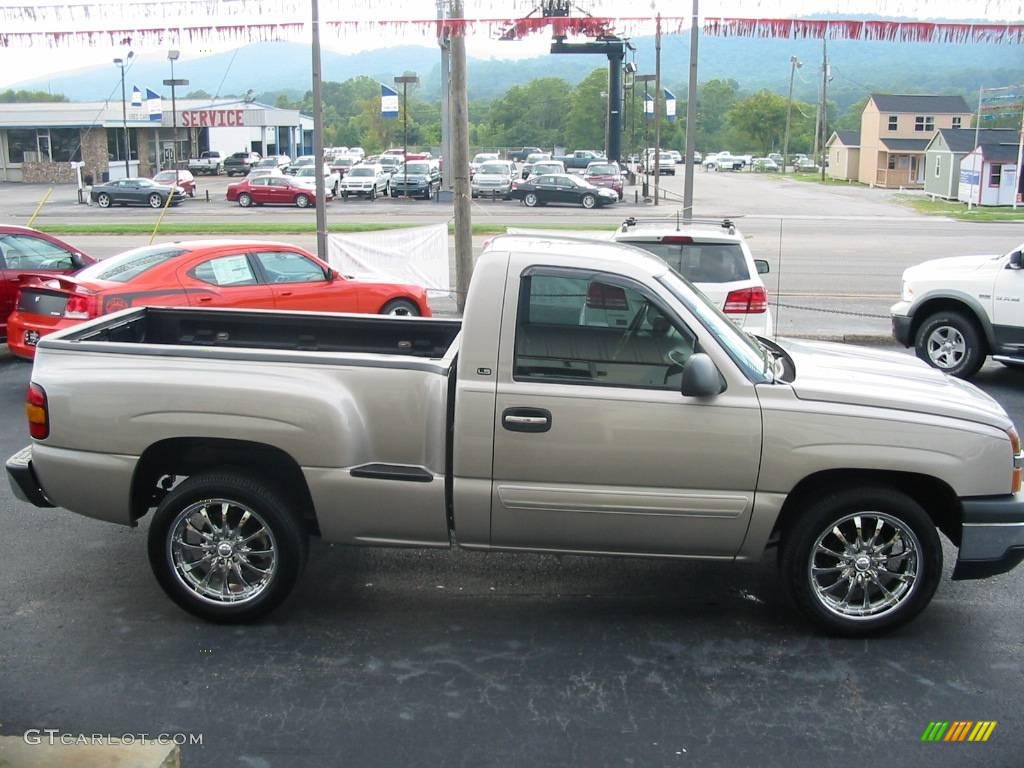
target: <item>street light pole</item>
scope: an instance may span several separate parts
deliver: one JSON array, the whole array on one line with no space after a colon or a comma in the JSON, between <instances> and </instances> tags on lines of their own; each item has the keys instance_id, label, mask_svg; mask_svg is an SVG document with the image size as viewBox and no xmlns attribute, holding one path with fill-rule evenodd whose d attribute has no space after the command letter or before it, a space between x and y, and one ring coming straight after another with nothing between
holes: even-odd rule
<instances>
[{"instance_id":1,"label":"street light pole","mask_svg":"<svg viewBox=\"0 0 1024 768\"><path fill-rule=\"evenodd\" d=\"M171 73L171 79L163 79L163 85L171 87L172 103L172 161L175 171L176 184L178 180L178 160L177 156L178 148L177 126L176 113L176 86L189 86L189 79L175 79L174 74L174 63L180 56L180 51L172 49L168 51L168 60L170 61Z\"/></svg>"},{"instance_id":2,"label":"street light pole","mask_svg":"<svg viewBox=\"0 0 1024 768\"><path fill-rule=\"evenodd\" d=\"M127 61L133 57L133 52L129 51L125 59L118 57L113 60L114 64L120 68L121 80L122 102L122 110L123 126L125 142L125 179L130 178L130 138L127 124L126 105L125 76L125 68Z\"/></svg>"},{"instance_id":3,"label":"street light pole","mask_svg":"<svg viewBox=\"0 0 1024 768\"><path fill-rule=\"evenodd\" d=\"M416 84L420 81L414 73L406 72L405 74L394 78L394 83L402 85L403 91L403 152L404 186L407 195L408 193L408 156L408 115L407 88L410 83Z\"/></svg>"},{"instance_id":4,"label":"street light pole","mask_svg":"<svg viewBox=\"0 0 1024 768\"><path fill-rule=\"evenodd\" d=\"M781 171L785 175L789 158L788 151L790 136L792 103L795 72L797 68L801 68L802 64L796 56L791 56L791 74L789 84L789 90L784 138L783 155L783 165Z\"/></svg>"},{"instance_id":5,"label":"street light pole","mask_svg":"<svg viewBox=\"0 0 1024 768\"><path fill-rule=\"evenodd\" d=\"M642 82L644 86L644 105L643 109L644 113L644 146L641 155L645 177L643 188L644 202L648 201L649 194L650 174L650 163L653 158L648 157L649 143L649 121L650 119L647 115L647 105L649 100L648 83L655 82L657 75L651 74L635 75L634 82Z\"/></svg>"}]
</instances>

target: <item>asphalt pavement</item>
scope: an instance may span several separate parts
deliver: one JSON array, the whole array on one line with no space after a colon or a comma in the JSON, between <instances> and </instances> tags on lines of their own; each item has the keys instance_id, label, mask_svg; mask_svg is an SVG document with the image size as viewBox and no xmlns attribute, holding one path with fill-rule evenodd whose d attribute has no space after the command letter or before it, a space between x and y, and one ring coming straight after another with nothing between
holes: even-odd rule
<instances>
[{"instance_id":1,"label":"asphalt pavement","mask_svg":"<svg viewBox=\"0 0 1024 768\"><path fill-rule=\"evenodd\" d=\"M314 543L307 573L290 601L265 623L243 627L205 625L177 609L159 590L149 570L144 546L148 520L133 530L16 502L5 485L0 493L0 734L19 735L31 727L72 733L201 733L203 746L184 746L184 767L465 766L694 766L815 768L857 765L1017 768L1024 748L1024 568L983 582L949 582L955 550L946 543L945 577L930 608L912 624L882 639L840 640L821 637L785 606L771 560L751 565L435 551L355 549ZM31 365L0 360L0 453L6 457L27 443L22 403ZM1024 427L1024 372L989 363L976 380ZM921 743L922 732L934 720L998 720L988 743Z\"/></svg>"}]
</instances>

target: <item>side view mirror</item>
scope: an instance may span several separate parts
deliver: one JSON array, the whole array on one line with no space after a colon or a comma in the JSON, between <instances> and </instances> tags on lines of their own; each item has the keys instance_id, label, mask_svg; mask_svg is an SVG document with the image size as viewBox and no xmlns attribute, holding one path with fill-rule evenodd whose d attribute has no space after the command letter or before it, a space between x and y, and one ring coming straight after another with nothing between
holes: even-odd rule
<instances>
[{"instance_id":1,"label":"side view mirror","mask_svg":"<svg viewBox=\"0 0 1024 768\"><path fill-rule=\"evenodd\" d=\"M1017 270L1024 269L1024 252L1020 250L1011 253L1008 265L1008 268Z\"/></svg>"},{"instance_id":2,"label":"side view mirror","mask_svg":"<svg viewBox=\"0 0 1024 768\"><path fill-rule=\"evenodd\" d=\"M686 362L682 370L681 394L688 397L705 398L713 397L723 392L723 385L720 373L711 358L706 353L694 353Z\"/></svg>"},{"instance_id":3,"label":"side view mirror","mask_svg":"<svg viewBox=\"0 0 1024 768\"><path fill-rule=\"evenodd\" d=\"M327 274L326 278L327 282L334 282L338 278L338 274L333 268L327 268Z\"/></svg>"},{"instance_id":4,"label":"side view mirror","mask_svg":"<svg viewBox=\"0 0 1024 768\"><path fill-rule=\"evenodd\" d=\"M754 260L756 268L758 274L768 274L770 271L770 266L767 260L761 259L756 259Z\"/></svg>"}]
</instances>

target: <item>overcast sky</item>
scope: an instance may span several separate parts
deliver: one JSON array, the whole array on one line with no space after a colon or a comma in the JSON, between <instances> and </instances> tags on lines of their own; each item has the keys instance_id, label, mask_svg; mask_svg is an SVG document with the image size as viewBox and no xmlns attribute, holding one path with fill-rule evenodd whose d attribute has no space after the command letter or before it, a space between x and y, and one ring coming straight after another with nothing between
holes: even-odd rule
<instances>
[{"instance_id":1,"label":"overcast sky","mask_svg":"<svg viewBox=\"0 0 1024 768\"><path fill-rule=\"evenodd\" d=\"M1024 0L714 0L702 0L702 13L715 16L782 17L828 13L837 15L876 14L891 18L940 19L982 19L994 21L1024 21ZM126 50L105 48L49 49L0 48L0 87L73 69L109 65L113 57L124 55ZM350 18L430 18L435 12L435 0L365 0L354 10L351 0L321 0L321 18L326 20ZM690 3L685 0L579 0L577 6L599 16L638 16L660 12L667 16L688 15ZM469 55L481 58L519 58L540 55L547 51L549 40L541 34L517 43L498 46L484 34L467 40ZM340 52L350 53L397 44L431 44L429 40L415 35L401 40L391 32L376 34L360 33L356 38L339 41L336 37L325 41L323 47ZM533 0L465 0L466 16L472 18L501 18L525 15L534 5ZM182 60L228 51L232 47L225 45L219 48L181 46ZM135 47L135 56L147 60L163 60L166 56L166 47L155 49ZM40 25L8 25L7 31L57 31ZM304 0L279 0L283 9L308 6ZM273 16L274 21L304 20L297 17L280 14ZM55 0L26 0L25 5L49 5ZM136 18L139 26L158 26L154 22ZM130 10L124 14L125 26L130 26L132 16ZM210 17L208 21L223 22L224 17ZM120 0L99 0L121 6ZM117 76L111 63L112 84ZM275 0L262 0L272 6ZM5 0L4 5L15 5Z\"/></svg>"}]
</instances>

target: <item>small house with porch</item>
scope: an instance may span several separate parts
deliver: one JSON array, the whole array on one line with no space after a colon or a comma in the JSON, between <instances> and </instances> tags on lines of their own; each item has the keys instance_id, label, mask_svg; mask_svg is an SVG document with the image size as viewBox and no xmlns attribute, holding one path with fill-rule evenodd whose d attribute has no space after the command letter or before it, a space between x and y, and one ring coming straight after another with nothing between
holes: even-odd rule
<instances>
[{"instance_id":1,"label":"small house with porch","mask_svg":"<svg viewBox=\"0 0 1024 768\"><path fill-rule=\"evenodd\" d=\"M973 114L962 96L871 94L861 116L860 146L858 179L861 183L888 188L923 188L925 184L925 149L938 130L945 128L968 128Z\"/></svg>"}]
</instances>

